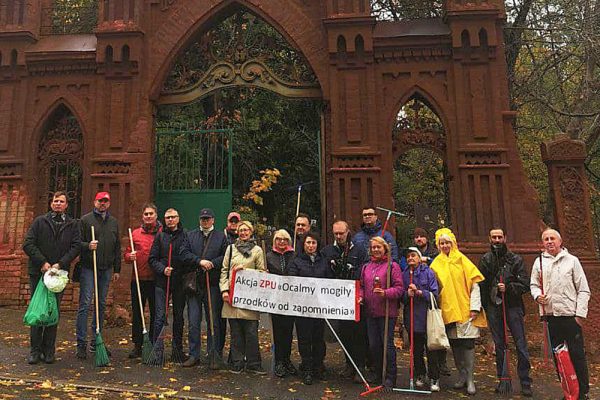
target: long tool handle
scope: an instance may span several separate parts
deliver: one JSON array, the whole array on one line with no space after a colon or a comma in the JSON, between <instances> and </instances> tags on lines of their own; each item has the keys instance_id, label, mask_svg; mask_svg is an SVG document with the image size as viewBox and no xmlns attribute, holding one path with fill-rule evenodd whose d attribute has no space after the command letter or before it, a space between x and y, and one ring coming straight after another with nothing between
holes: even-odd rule
<instances>
[{"instance_id":1,"label":"long tool handle","mask_svg":"<svg viewBox=\"0 0 600 400\"><path fill-rule=\"evenodd\" d=\"M96 331L97 335L100 331L99 312L99 307L98 303L99 299L98 295L97 272L97 259L96 248L92 252L92 256L94 272L94 286L95 300L96 322ZM91 227L91 235L92 241L95 241L95 229L93 225Z\"/></svg>"},{"instance_id":2,"label":"long tool handle","mask_svg":"<svg viewBox=\"0 0 600 400\"><path fill-rule=\"evenodd\" d=\"M413 296L410 296L410 389L413 389L414 381L414 293ZM410 267L410 285L414 284L413 283L413 267Z\"/></svg>"},{"instance_id":3,"label":"long tool handle","mask_svg":"<svg viewBox=\"0 0 600 400\"><path fill-rule=\"evenodd\" d=\"M168 322L169 302L170 282L170 278L172 273L172 269L170 273L167 277L166 295L165 306L165 324L169 323ZM172 244L169 244L168 263L167 267L171 268L172 252Z\"/></svg>"},{"instance_id":4,"label":"long tool handle","mask_svg":"<svg viewBox=\"0 0 600 400\"><path fill-rule=\"evenodd\" d=\"M137 262L134 258L133 263L135 276L137 292L142 324L143 329L143 333L147 332L144 315L144 311L143 307L140 287L138 271ZM128 229L131 251L135 253L134 241L133 243L132 231L130 227Z\"/></svg>"},{"instance_id":5,"label":"long tool handle","mask_svg":"<svg viewBox=\"0 0 600 400\"><path fill-rule=\"evenodd\" d=\"M503 326L504 334L505 354L506 358L509 352L507 322L506 308L505 301L505 291L501 293L502 303ZM505 360L505 363L507 367L507 373L510 374L510 365L509 360ZM503 278L503 269L500 276L500 283L504 283Z\"/></svg>"},{"instance_id":6,"label":"long tool handle","mask_svg":"<svg viewBox=\"0 0 600 400\"><path fill-rule=\"evenodd\" d=\"M325 318L325 321L346 355L355 369L361 379L368 390L370 386L366 380L358 367L341 340L327 318Z\"/></svg>"},{"instance_id":7,"label":"long tool handle","mask_svg":"<svg viewBox=\"0 0 600 400\"><path fill-rule=\"evenodd\" d=\"M299 214L302 185L299 185L298 187L297 202L295 218L297 219L298 214ZM293 250L296 251L297 229L296 231L295 222L297 221L294 221L294 235L293 246Z\"/></svg>"},{"instance_id":8,"label":"long tool handle","mask_svg":"<svg viewBox=\"0 0 600 400\"><path fill-rule=\"evenodd\" d=\"M213 338L213 351L214 349L214 331L213 326L214 320L212 306L212 298L210 290L210 285L209 272L205 271L206 288L207 292L207 296L209 312L209 323L210 327L209 328L211 337Z\"/></svg>"},{"instance_id":9,"label":"long tool handle","mask_svg":"<svg viewBox=\"0 0 600 400\"><path fill-rule=\"evenodd\" d=\"M542 322L544 333L544 344L543 342L544 351L543 362L547 367L550 363L549 355L550 349L551 344L549 338L548 323L546 317L545 308L544 304L541 304L542 316ZM540 279L539 277L541 291L542 295L545 295L544 287L543 268L542 257L543 253L540 251L539 259L540 275Z\"/></svg>"},{"instance_id":10,"label":"long tool handle","mask_svg":"<svg viewBox=\"0 0 600 400\"><path fill-rule=\"evenodd\" d=\"M389 317L389 303L388 299L384 295L385 301L385 309L383 347L382 373L382 384L386 384L385 383L387 360L387 343L388 339ZM391 283L391 254L388 254L388 258L386 283L386 289L390 287Z\"/></svg>"},{"instance_id":11,"label":"long tool handle","mask_svg":"<svg viewBox=\"0 0 600 400\"><path fill-rule=\"evenodd\" d=\"M383 239L388 226L390 220L392 215L392 211L388 211L385 222L380 235Z\"/></svg>"}]
</instances>

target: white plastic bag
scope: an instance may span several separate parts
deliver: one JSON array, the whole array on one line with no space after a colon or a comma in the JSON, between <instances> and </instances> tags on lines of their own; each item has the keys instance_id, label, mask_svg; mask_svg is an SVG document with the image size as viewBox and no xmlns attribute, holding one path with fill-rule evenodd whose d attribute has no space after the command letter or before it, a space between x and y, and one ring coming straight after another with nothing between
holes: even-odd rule
<instances>
[{"instance_id":1,"label":"white plastic bag","mask_svg":"<svg viewBox=\"0 0 600 400\"><path fill-rule=\"evenodd\" d=\"M44 284L50 291L54 293L58 293L62 292L65 288L69 281L68 275L68 271L51 268L44 275Z\"/></svg>"}]
</instances>

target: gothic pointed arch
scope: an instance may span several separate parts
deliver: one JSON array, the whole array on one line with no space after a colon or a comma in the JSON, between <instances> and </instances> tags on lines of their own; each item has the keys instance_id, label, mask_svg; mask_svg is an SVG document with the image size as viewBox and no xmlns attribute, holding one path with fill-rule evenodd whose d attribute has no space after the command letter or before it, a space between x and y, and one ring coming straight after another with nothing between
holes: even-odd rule
<instances>
[{"instance_id":1,"label":"gothic pointed arch","mask_svg":"<svg viewBox=\"0 0 600 400\"><path fill-rule=\"evenodd\" d=\"M37 201L36 208L39 213L47 212L49 201L55 191L66 191L69 202L68 212L74 217L79 217L81 213L81 201L83 181L83 172L82 165L84 153L83 133L80 123L67 104L60 102L48 116L43 124L37 148Z\"/></svg>"},{"instance_id":2,"label":"gothic pointed arch","mask_svg":"<svg viewBox=\"0 0 600 400\"><path fill-rule=\"evenodd\" d=\"M157 104L186 104L203 98L218 90L231 87L248 86L269 90L283 96L293 98L321 98L322 94L319 83L314 72L302 53L288 43L287 39L274 27L265 20L245 7L236 4L222 11L208 27L196 34L183 52L178 56L163 85Z\"/></svg>"},{"instance_id":3,"label":"gothic pointed arch","mask_svg":"<svg viewBox=\"0 0 600 400\"><path fill-rule=\"evenodd\" d=\"M443 118L437 110L437 108L429 97L419 90L414 90L410 95L405 98L396 116L392 130L393 150L394 159L412 148L425 148L433 151L444 159L446 158L447 137L445 125Z\"/></svg>"}]
</instances>

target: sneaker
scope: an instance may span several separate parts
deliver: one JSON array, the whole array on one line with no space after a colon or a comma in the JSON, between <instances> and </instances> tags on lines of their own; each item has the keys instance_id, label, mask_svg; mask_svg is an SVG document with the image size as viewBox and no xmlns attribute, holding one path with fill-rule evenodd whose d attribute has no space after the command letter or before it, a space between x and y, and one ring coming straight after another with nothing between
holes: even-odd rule
<instances>
[{"instance_id":1,"label":"sneaker","mask_svg":"<svg viewBox=\"0 0 600 400\"><path fill-rule=\"evenodd\" d=\"M521 391L521 395L525 397L531 397L533 396L531 386L529 385L522 385Z\"/></svg>"},{"instance_id":2,"label":"sneaker","mask_svg":"<svg viewBox=\"0 0 600 400\"><path fill-rule=\"evenodd\" d=\"M234 374L241 374L243 372L244 368L243 366L236 366L232 365L228 371Z\"/></svg>"},{"instance_id":3,"label":"sneaker","mask_svg":"<svg viewBox=\"0 0 600 400\"><path fill-rule=\"evenodd\" d=\"M258 365L260 366L247 367L246 370L247 372L258 375L266 375L267 373L262 367L262 366Z\"/></svg>"},{"instance_id":4,"label":"sneaker","mask_svg":"<svg viewBox=\"0 0 600 400\"><path fill-rule=\"evenodd\" d=\"M277 377L282 378L286 376L288 372L284 364L280 362L277 362L274 369L274 373Z\"/></svg>"},{"instance_id":5,"label":"sneaker","mask_svg":"<svg viewBox=\"0 0 600 400\"><path fill-rule=\"evenodd\" d=\"M432 381L431 379L431 383L430 390L432 392L439 392L440 390L440 388L439 379L433 379Z\"/></svg>"},{"instance_id":6,"label":"sneaker","mask_svg":"<svg viewBox=\"0 0 600 400\"><path fill-rule=\"evenodd\" d=\"M83 347L79 347L78 345L76 352L76 357L81 360L85 360L87 357L87 353L85 348Z\"/></svg>"},{"instance_id":7,"label":"sneaker","mask_svg":"<svg viewBox=\"0 0 600 400\"><path fill-rule=\"evenodd\" d=\"M423 388L425 385L425 381L423 377L422 376L418 376L415 382L415 386L418 388Z\"/></svg>"},{"instance_id":8,"label":"sneaker","mask_svg":"<svg viewBox=\"0 0 600 400\"><path fill-rule=\"evenodd\" d=\"M290 360L286 360L284 363L284 365L286 369L288 375L296 375L298 374L298 370L297 369Z\"/></svg>"}]
</instances>

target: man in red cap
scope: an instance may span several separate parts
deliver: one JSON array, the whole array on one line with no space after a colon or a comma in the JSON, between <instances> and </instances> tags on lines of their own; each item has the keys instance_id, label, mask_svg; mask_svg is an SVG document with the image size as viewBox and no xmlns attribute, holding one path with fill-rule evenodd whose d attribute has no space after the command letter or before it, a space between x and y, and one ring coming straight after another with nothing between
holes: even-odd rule
<instances>
[{"instance_id":1,"label":"man in red cap","mask_svg":"<svg viewBox=\"0 0 600 400\"><path fill-rule=\"evenodd\" d=\"M117 220L109 213L110 203L110 194L106 192L98 192L95 197L93 210L81 218L81 267L79 302L76 324L77 340L77 357L84 360L87 356L88 313L94 293L94 276L92 254L95 249L96 252L98 289L99 302L98 302L100 330L103 325L105 305L110 282L118 280L121 267L121 252L119 228ZM96 331L96 318L92 318L92 331ZM92 339L90 351L95 352L95 343ZM92 225L95 231L95 240L92 240L91 232Z\"/></svg>"}]
</instances>

